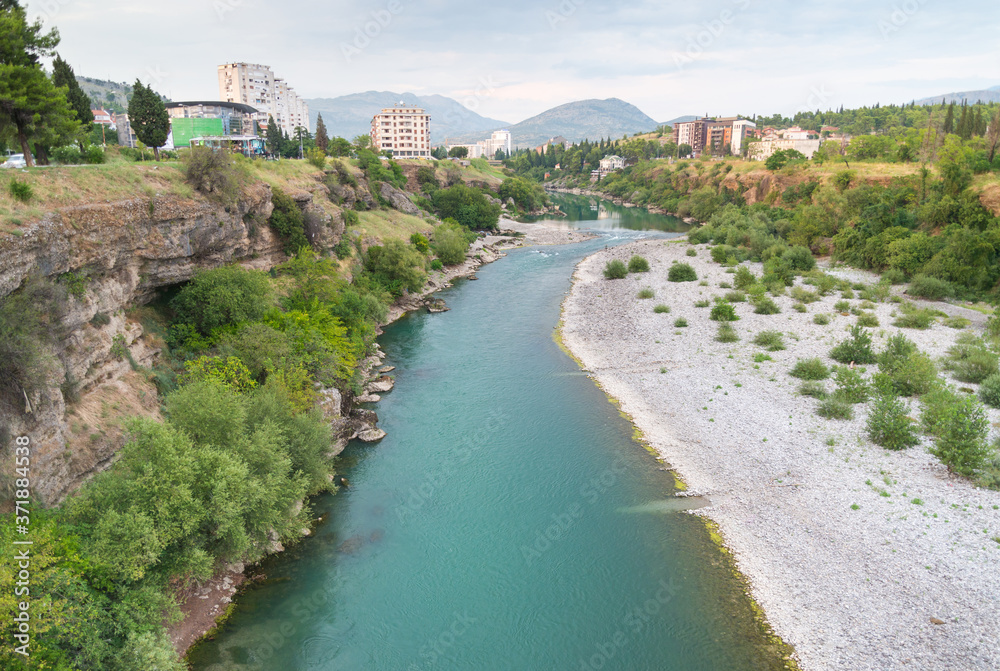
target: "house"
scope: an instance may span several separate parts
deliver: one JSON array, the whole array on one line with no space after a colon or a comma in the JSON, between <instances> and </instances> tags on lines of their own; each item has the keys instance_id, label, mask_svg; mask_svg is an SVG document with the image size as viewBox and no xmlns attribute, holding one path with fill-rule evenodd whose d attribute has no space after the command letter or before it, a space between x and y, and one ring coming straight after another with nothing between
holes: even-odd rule
<instances>
[{"instance_id":1,"label":"house","mask_svg":"<svg viewBox=\"0 0 1000 671\"><path fill-rule=\"evenodd\" d=\"M605 176L610 173L625 168L625 158L615 155L610 155L600 160L599 167L599 172L601 176Z\"/></svg>"},{"instance_id":2,"label":"house","mask_svg":"<svg viewBox=\"0 0 1000 671\"><path fill-rule=\"evenodd\" d=\"M115 128L115 119L114 114L102 109L98 109L94 110L91 110L94 118L94 123L101 124L113 129Z\"/></svg>"}]
</instances>

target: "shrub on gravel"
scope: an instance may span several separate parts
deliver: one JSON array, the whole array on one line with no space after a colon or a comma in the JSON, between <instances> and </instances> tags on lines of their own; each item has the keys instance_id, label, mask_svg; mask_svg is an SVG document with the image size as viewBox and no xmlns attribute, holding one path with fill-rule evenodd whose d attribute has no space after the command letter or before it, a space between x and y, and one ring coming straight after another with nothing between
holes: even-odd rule
<instances>
[{"instance_id":1,"label":"shrub on gravel","mask_svg":"<svg viewBox=\"0 0 1000 671\"><path fill-rule=\"evenodd\" d=\"M628 271L631 273L635 273L648 272L650 268L648 261L643 257L634 254L629 261L628 266Z\"/></svg>"},{"instance_id":2,"label":"shrub on gravel","mask_svg":"<svg viewBox=\"0 0 1000 671\"><path fill-rule=\"evenodd\" d=\"M695 302L695 307L700 308L706 308L710 306L711 302L710 301L706 299L707 300L700 300Z\"/></svg>"},{"instance_id":3,"label":"shrub on gravel","mask_svg":"<svg viewBox=\"0 0 1000 671\"><path fill-rule=\"evenodd\" d=\"M876 363L876 356L872 348L872 337L858 325L853 325L850 330L850 337L835 346L830 353L830 357L839 363L847 364L851 363L862 364Z\"/></svg>"},{"instance_id":4,"label":"shrub on gravel","mask_svg":"<svg viewBox=\"0 0 1000 671\"><path fill-rule=\"evenodd\" d=\"M754 312L757 314L769 315L780 314L780 309L776 303L769 297L765 296L756 303Z\"/></svg>"},{"instance_id":5,"label":"shrub on gravel","mask_svg":"<svg viewBox=\"0 0 1000 671\"><path fill-rule=\"evenodd\" d=\"M675 320L674 325L675 328L683 328L688 326L688 321L684 318L679 318Z\"/></svg>"},{"instance_id":6,"label":"shrub on gravel","mask_svg":"<svg viewBox=\"0 0 1000 671\"><path fill-rule=\"evenodd\" d=\"M644 288L638 292L637 297L639 299L651 299L655 297L655 292L650 288Z\"/></svg>"},{"instance_id":7,"label":"shrub on gravel","mask_svg":"<svg viewBox=\"0 0 1000 671\"><path fill-rule=\"evenodd\" d=\"M988 406L995 408L1000 408L1000 373L995 373L982 381L978 394L981 401Z\"/></svg>"},{"instance_id":8,"label":"shrub on gravel","mask_svg":"<svg viewBox=\"0 0 1000 671\"><path fill-rule=\"evenodd\" d=\"M605 278L610 280L615 279L622 279L626 277L628 273L628 270L624 262L618 259L608 261L603 272Z\"/></svg>"},{"instance_id":9,"label":"shrub on gravel","mask_svg":"<svg viewBox=\"0 0 1000 671\"><path fill-rule=\"evenodd\" d=\"M813 322L818 325L828 325L831 320L830 316L827 314L816 314L813 319Z\"/></svg>"},{"instance_id":10,"label":"shrub on gravel","mask_svg":"<svg viewBox=\"0 0 1000 671\"><path fill-rule=\"evenodd\" d=\"M841 366L836 369L834 377L837 387L837 395L848 402L854 404L867 402L870 392L869 386L859 371L845 366Z\"/></svg>"},{"instance_id":11,"label":"shrub on gravel","mask_svg":"<svg viewBox=\"0 0 1000 671\"><path fill-rule=\"evenodd\" d=\"M734 277L734 286L738 289L745 290L756 283L757 279L753 272L744 266L740 266L736 270Z\"/></svg>"},{"instance_id":12,"label":"shrub on gravel","mask_svg":"<svg viewBox=\"0 0 1000 671\"><path fill-rule=\"evenodd\" d=\"M857 324L862 327L867 328L877 328L880 324L876 315L872 313L865 313L860 314L858 317Z\"/></svg>"},{"instance_id":13,"label":"shrub on gravel","mask_svg":"<svg viewBox=\"0 0 1000 671\"><path fill-rule=\"evenodd\" d=\"M874 443L891 450L900 450L917 445L920 441L913 429L913 424L908 416L909 408L895 393L888 389L884 389L877 394L869 411L869 415L866 423L866 430L869 437Z\"/></svg>"},{"instance_id":14,"label":"shrub on gravel","mask_svg":"<svg viewBox=\"0 0 1000 671\"><path fill-rule=\"evenodd\" d=\"M742 303L747 301L746 295L741 291L735 290L727 293L724 297L727 302L734 303Z\"/></svg>"},{"instance_id":15,"label":"shrub on gravel","mask_svg":"<svg viewBox=\"0 0 1000 671\"><path fill-rule=\"evenodd\" d=\"M716 337L716 341L723 343L731 343L739 341L739 338L733 327L727 323L723 323L719 325Z\"/></svg>"},{"instance_id":16,"label":"shrub on gravel","mask_svg":"<svg viewBox=\"0 0 1000 671\"><path fill-rule=\"evenodd\" d=\"M989 424L984 407L971 396L964 396L945 410L938 425L939 429L938 437L931 451L954 472L961 475L970 476L985 465L993 455L987 440Z\"/></svg>"},{"instance_id":17,"label":"shrub on gravel","mask_svg":"<svg viewBox=\"0 0 1000 671\"><path fill-rule=\"evenodd\" d=\"M798 390L799 395L808 396L821 400L826 399L829 395L825 386L821 382L813 381L806 381L801 384Z\"/></svg>"},{"instance_id":18,"label":"shrub on gravel","mask_svg":"<svg viewBox=\"0 0 1000 671\"><path fill-rule=\"evenodd\" d=\"M686 282L697 281L698 278L695 269L690 265L686 263L678 263L671 266L668 272L668 280L672 282Z\"/></svg>"},{"instance_id":19,"label":"shrub on gravel","mask_svg":"<svg viewBox=\"0 0 1000 671\"><path fill-rule=\"evenodd\" d=\"M879 370L886 382L898 396L918 396L928 393L936 385L938 378L936 366L928 355L920 351L914 343L901 334L896 334L889 338L884 349L878 356Z\"/></svg>"},{"instance_id":20,"label":"shrub on gravel","mask_svg":"<svg viewBox=\"0 0 1000 671\"><path fill-rule=\"evenodd\" d=\"M667 314L671 312L671 308L664 304L659 304L654 307L654 313L659 314Z\"/></svg>"},{"instance_id":21,"label":"shrub on gravel","mask_svg":"<svg viewBox=\"0 0 1000 671\"><path fill-rule=\"evenodd\" d=\"M998 356L989 349L983 340L969 333L963 333L957 338L956 343L949 349L943 365L947 369L951 371L955 379L964 382L979 383L998 372Z\"/></svg>"},{"instance_id":22,"label":"shrub on gravel","mask_svg":"<svg viewBox=\"0 0 1000 671\"><path fill-rule=\"evenodd\" d=\"M920 274L915 276L911 281L907 291L908 294L932 300L941 300L955 296L955 291L954 287L951 283L941 279Z\"/></svg>"},{"instance_id":23,"label":"shrub on gravel","mask_svg":"<svg viewBox=\"0 0 1000 671\"><path fill-rule=\"evenodd\" d=\"M821 300L819 293L809 291L800 286L796 286L791 289L790 294L791 298L802 303L807 304Z\"/></svg>"},{"instance_id":24,"label":"shrub on gravel","mask_svg":"<svg viewBox=\"0 0 1000 671\"><path fill-rule=\"evenodd\" d=\"M921 408L921 428L924 433L934 436L939 435L944 417L947 410L959 401L960 397L955 388L939 382L934 388L920 398Z\"/></svg>"},{"instance_id":25,"label":"shrub on gravel","mask_svg":"<svg viewBox=\"0 0 1000 671\"><path fill-rule=\"evenodd\" d=\"M769 351L777 351L787 349L783 339L783 335L780 331L769 330L759 332L752 342L759 346L763 347Z\"/></svg>"},{"instance_id":26,"label":"shrub on gravel","mask_svg":"<svg viewBox=\"0 0 1000 671\"><path fill-rule=\"evenodd\" d=\"M736 321L740 319L737 315L733 306L724 300L718 299L716 303L712 308L710 315L710 319L714 321L727 322Z\"/></svg>"},{"instance_id":27,"label":"shrub on gravel","mask_svg":"<svg viewBox=\"0 0 1000 671\"><path fill-rule=\"evenodd\" d=\"M693 248L688 248L686 251L686 255L690 257L694 257L697 256L697 251Z\"/></svg>"},{"instance_id":28,"label":"shrub on gravel","mask_svg":"<svg viewBox=\"0 0 1000 671\"><path fill-rule=\"evenodd\" d=\"M830 369L818 358L799 360L789 373L790 376L805 380L822 380L827 379L830 375Z\"/></svg>"},{"instance_id":29,"label":"shrub on gravel","mask_svg":"<svg viewBox=\"0 0 1000 671\"><path fill-rule=\"evenodd\" d=\"M822 401L817 408L816 413L820 416L827 419L849 420L853 418L853 405L835 394Z\"/></svg>"}]
</instances>

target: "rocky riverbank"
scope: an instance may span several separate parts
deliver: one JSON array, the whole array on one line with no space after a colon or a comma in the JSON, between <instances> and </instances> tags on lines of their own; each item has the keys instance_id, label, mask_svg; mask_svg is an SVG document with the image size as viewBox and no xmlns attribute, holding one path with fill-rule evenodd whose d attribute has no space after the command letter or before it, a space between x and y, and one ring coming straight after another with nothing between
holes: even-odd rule
<instances>
[{"instance_id":1,"label":"rocky riverbank","mask_svg":"<svg viewBox=\"0 0 1000 671\"><path fill-rule=\"evenodd\" d=\"M815 415L816 400L795 393L800 381L787 375L798 359L825 357L855 320L834 309L839 292L809 305L805 314L793 310L790 296L777 297L780 315L756 315L746 303L736 303L738 343L715 342L717 323L694 303L727 293L719 284L733 281L725 268L710 261L706 246L697 246L697 257L686 257L687 243L643 241L599 252L580 264L564 308L563 341L603 388L632 417L650 445L686 481L692 493L707 497L712 505L694 512L716 522L751 590L777 634L794 647L803 670L950 669L965 671L1000 668L1000 497L950 473L922 444L894 453L872 444L865 434L866 407L856 406L853 421L826 420ZM926 330L901 330L931 357L941 357L959 333L938 321ZM602 279L602 268L612 257L627 261L634 253L648 258L652 271L613 281ZM877 348L900 329L890 327L897 304L885 301L872 308L882 327L871 330ZM667 271L674 261L690 262L706 285L667 282ZM788 349L770 353L750 342L764 329L783 332ZM947 307L971 320L970 331L982 330L983 315L955 306ZM817 312L832 315L829 326L813 323ZM637 293L646 287L656 292L653 300L638 300ZM652 311L658 303L671 307L669 315ZM854 271L831 271L850 275L851 281L863 281ZM1000 411L990 410L990 421L998 426ZM919 416L918 404L911 401L911 416ZM678 317L688 320L687 327L674 326ZM760 276L761 264L747 264Z\"/></svg>"}]
</instances>

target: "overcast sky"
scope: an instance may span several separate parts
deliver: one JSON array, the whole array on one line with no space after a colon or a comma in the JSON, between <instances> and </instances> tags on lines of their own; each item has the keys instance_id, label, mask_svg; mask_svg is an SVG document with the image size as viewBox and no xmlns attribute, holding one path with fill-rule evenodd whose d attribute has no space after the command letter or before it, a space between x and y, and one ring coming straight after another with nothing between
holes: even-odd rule
<instances>
[{"instance_id":1,"label":"overcast sky","mask_svg":"<svg viewBox=\"0 0 1000 671\"><path fill-rule=\"evenodd\" d=\"M661 122L686 114L792 114L797 110L901 102L947 92L1000 86L1000 3L995 0L768 0L708 0L697 2L563 0L476 2L453 0L100 0L27 0L28 13L59 29L62 39L58 50L80 75L132 83L137 77L174 100L218 99L216 65L240 60L268 64L305 98L331 97L368 90L440 94L455 98L482 115L515 123L559 104L587 98L622 98Z\"/></svg>"}]
</instances>

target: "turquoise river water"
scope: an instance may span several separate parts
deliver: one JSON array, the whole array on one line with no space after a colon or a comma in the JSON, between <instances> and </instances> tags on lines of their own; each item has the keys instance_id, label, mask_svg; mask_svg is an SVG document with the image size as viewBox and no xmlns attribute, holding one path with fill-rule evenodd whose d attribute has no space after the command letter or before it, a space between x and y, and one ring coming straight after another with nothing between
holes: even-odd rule
<instances>
[{"instance_id":1,"label":"turquoise river water","mask_svg":"<svg viewBox=\"0 0 1000 671\"><path fill-rule=\"evenodd\" d=\"M388 436L377 446L349 445L339 468L353 486L312 502L323 519L312 537L250 571L267 577L239 595L235 613L216 638L195 648L188 657L195 670L389 670L439 669L481 671L618 670L734 671L784 668L780 655L757 623L731 567L698 517L656 505L674 493L674 478L633 437L633 427L557 345L553 336L576 263L603 246L684 229L680 221L585 198L555 197L576 227L597 229L601 238L570 246L520 249L479 271L479 282L462 281L441 294L452 310L442 314L413 313L388 328L380 341L398 383L375 407Z\"/></svg>"}]
</instances>

